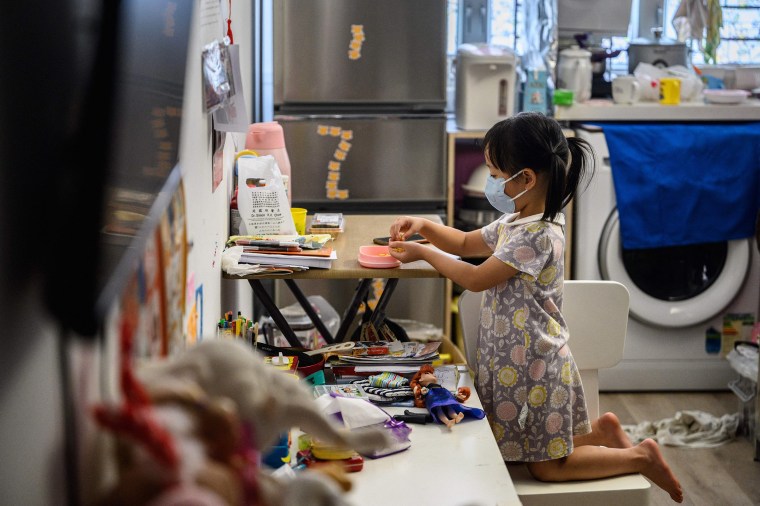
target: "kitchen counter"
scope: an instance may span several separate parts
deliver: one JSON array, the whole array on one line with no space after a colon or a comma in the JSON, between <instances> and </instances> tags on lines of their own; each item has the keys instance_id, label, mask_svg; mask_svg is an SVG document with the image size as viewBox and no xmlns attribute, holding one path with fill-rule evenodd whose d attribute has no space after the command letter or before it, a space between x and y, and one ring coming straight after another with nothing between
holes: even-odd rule
<instances>
[{"instance_id":1,"label":"kitchen counter","mask_svg":"<svg viewBox=\"0 0 760 506\"><path fill-rule=\"evenodd\" d=\"M641 102L630 105L615 104L611 100L593 99L583 103L574 104L570 106L556 106L554 117L559 121L760 121L760 99L749 99L741 104L730 105L716 104L709 104L701 102L690 102L672 106L661 105L657 102Z\"/></svg>"}]
</instances>

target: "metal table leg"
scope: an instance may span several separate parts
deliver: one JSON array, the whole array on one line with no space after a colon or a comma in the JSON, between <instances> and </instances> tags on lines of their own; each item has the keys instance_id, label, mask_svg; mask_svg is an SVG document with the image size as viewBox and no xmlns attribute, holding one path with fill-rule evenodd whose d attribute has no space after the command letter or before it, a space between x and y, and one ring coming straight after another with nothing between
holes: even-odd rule
<instances>
[{"instance_id":1,"label":"metal table leg","mask_svg":"<svg viewBox=\"0 0 760 506\"><path fill-rule=\"evenodd\" d=\"M291 346L301 348L303 347L292 329L287 322L284 317L263 286L260 280L256 279L249 279L249 283L253 290L255 295L264 306L290 345Z\"/></svg>"},{"instance_id":2,"label":"metal table leg","mask_svg":"<svg viewBox=\"0 0 760 506\"><path fill-rule=\"evenodd\" d=\"M375 328L382 324L385 317L385 309L398 283L399 279L397 278L388 278L382 293L379 298L375 307L371 322Z\"/></svg>"},{"instance_id":3,"label":"metal table leg","mask_svg":"<svg viewBox=\"0 0 760 506\"><path fill-rule=\"evenodd\" d=\"M312 322L325 340L327 344L331 344L335 342L331 332L327 329L322 320L311 305L307 298L299 288L294 280L290 279L285 279L284 281L290 290L309 317Z\"/></svg>"},{"instance_id":4,"label":"metal table leg","mask_svg":"<svg viewBox=\"0 0 760 506\"><path fill-rule=\"evenodd\" d=\"M364 297L368 292L372 282L372 278L365 278L360 280L355 290L354 295L350 304L346 310L343 316L340 327L335 337L335 342L339 343L344 341L349 328L356 315Z\"/></svg>"}]
</instances>

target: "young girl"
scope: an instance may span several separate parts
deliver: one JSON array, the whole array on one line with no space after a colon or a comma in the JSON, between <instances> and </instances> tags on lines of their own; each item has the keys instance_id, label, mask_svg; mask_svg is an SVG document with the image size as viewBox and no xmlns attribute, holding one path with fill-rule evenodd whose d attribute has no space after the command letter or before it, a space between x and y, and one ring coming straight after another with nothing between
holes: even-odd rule
<instances>
[{"instance_id":1,"label":"young girl","mask_svg":"<svg viewBox=\"0 0 760 506\"><path fill-rule=\"evenodd\" d=\"M391 254L404 263L424 259L445 276L469 291L485 292L481 306L475 384L504 460L526 462L535 479L549 481L592 479L639 472L669 493L674 502L683 502L682 488L651 438L633 447L613 413L607 413L591 423L588 419L580 377L567 344L568 330L561 312L564 268L563 208L571 201L587 170L593 170L591 146L580 138L565 138L558 122L539 113L522 113L493 125L484 138L486 164L490 172L484 191L490 203L505 215L479 230L464 232L417 217L399 217L390 228ZM404 237L418 232L441 250L463 257L489 256L482 264L476 266L415 243L401 242Z\"/></svg>"}]
</instances>

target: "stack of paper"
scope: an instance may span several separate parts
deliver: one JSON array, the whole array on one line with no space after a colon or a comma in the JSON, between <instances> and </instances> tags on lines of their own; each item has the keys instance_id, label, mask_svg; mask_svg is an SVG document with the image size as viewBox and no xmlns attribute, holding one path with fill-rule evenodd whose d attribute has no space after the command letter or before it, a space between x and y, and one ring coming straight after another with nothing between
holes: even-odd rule
<instances>
[{"instance_id":1,"label":"stack of paper","mask_svg":"<svg viewBox=\"0 0 760 506\"><path fill-rule=\"evenodd\" d=\"M283 267L322 268L327 269L331 267L333 260L338 259L335 251L330 247L324 247L319 250L303 250L300 252L270 251L260 251L244 248L239 261L241 263L271 265Z\"/></svg>"},{"instance_id":2,"label":"stack of paper","mask_svg":"<svg viewBox=\"0 0 760 506\"><path fill-rule=\"evenodd\" d=\"M431 342L425 343L409 342L403 343L403 351L392 354L387 352L380 354L379 350L386 347L388 343L381 341L377 342L358 342L353 350L354 354L340 356L339 360L331 365L336 374L346 373L358 375L380 371L385 371L403 374L416 372L420 366L430 364L439 357L438 348L441 342Z\"/></svg>"},{"instance_id":3,"label":"stack of paper","mask_svg":"<svg viewBox=\"0 0 760 506\"><path fill-rule=\"evenodd\" d=\"M242 264L251 264L275 266L295 270L303 270L311 268L320 268L327 269L331 267L332 261L338 257L332 247L318 243L307 243L296 241L261 239L239 238L234 242L238 246L242 246L243 250L238 262ZM311 246L316 244L316 249Z\"/></svg>"}]
</instances>

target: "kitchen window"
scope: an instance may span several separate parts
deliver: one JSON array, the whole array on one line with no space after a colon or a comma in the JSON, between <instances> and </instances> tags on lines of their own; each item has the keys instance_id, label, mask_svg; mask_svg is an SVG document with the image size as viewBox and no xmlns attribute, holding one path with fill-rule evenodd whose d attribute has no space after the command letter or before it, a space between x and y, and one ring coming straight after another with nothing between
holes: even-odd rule
<instances>
[{"instance_id":1,"label":"kitchen window","mask_svg":"<svg viewBox=\"0 0 760 506\"><path fill-rule=\"evenodd\" d=\"M737 64L760 64L760 0L724 0L720 2L722 7L723 25L720 29L721 41L717 49L716 56L717 63L722 64L732 63ZM680 3L680 0L665 0L665 35L670 38L676 38L676 33L671 21ZM699 49L696 41L692 41L692 63L701 64L705 62L703 54Z\"/></svg>"},{"instance_id":2,"label":"kitchen window","mask_svg":"<svg viewBox=\"0 0 760 506\"><path fill-rule=\"evenodd\" d=\"M720 30L721 42L717 50L717 62L723 63L760 64L760 0L721 0L723 14L723 26ZM521 0L489 0L489 43L515 48L519 55L521 52L518 28ZM448 0L449 27L448 34L448 53L453 59L458 45L457 36L457 19L460 0ZM666 37L676 39L676 34L672 22L673 16L681 0L664 0L664 29ZM628 40L624 37L613 37L602 41L602 45L613 50L627 48ZM692 41L692 62L696 64L704 64L704 58L696 41ZM612 60L612 69L627 69L627 54L624 50L620 56Z\"/></svg>"}]
</instances>

